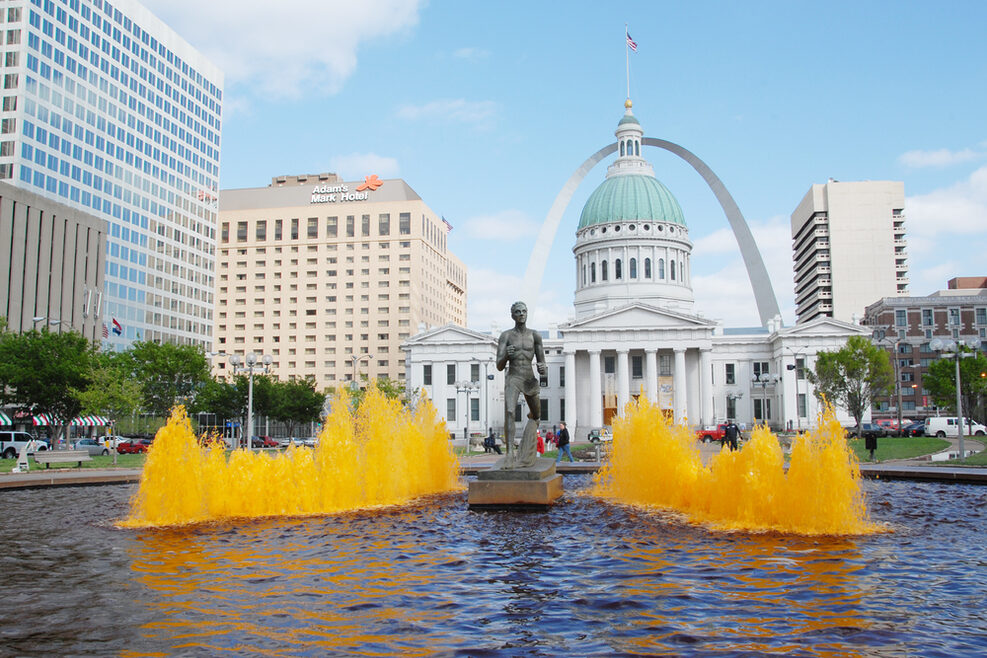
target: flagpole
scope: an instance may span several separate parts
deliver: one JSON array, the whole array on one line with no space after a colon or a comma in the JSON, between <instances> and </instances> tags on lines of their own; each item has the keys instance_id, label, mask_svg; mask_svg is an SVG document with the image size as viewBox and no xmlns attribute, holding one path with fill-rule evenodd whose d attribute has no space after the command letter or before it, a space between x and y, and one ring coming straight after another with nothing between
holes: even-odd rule
<instances>
[{"instance_id":1,"label":"flagpole","mask_svg":"<svg viewBox=\"0 0 987 658\"><path fill-rule=\"evenodd\" d=\"M626 68L627 88L627 98L630 99L629 82L629 49L630 51L628 40L629 40L628 31L628 25L629 24L625 23L625 64Z\"/></svg>"}]
</instances>

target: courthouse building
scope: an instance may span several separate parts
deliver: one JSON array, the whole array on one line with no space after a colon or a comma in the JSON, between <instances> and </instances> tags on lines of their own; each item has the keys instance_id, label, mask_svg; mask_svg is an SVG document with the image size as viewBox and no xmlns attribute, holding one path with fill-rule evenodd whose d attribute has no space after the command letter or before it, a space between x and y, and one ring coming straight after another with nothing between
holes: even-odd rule
<instances>
[{"instance_id":1,"label":"courthouse building","mask_svg":"<svg viewBox=\"0 0 987 658\"><path fill-rule=\"evenodd\" d=\"M542 423L549 429L564 419L579 439L589 430L608 425L630 399L644 394L670 416L697 426L733 419L748 426L761 421L776 427L804 428L814 423L819 408L805 374L819 351L839 349L851 335L871 333L862 327L823 316L790 328L782 326L779 316L756 328L726 328L696 311L692 287L691 242L685 216L673 193L656 178L651 164L641 156L641 146L649 143L629 105L616 130L615 158L602 182L584 204L575 233L574 253L576 274L573 319L543 332L549 375L542 382ZM451 325L422 332L405 342L409 363L408 385L425 391L445 416L450 430L460 436L465 428L503 427L503 374L495 370L496 337Z\"/></svg>"},{"instance_id":2,"label":"courthouse building","mask_svg":"<svg viewBox=\"0 0 987 658\"><path fill-rule=\"evenodd\" d=\"M343 181L331 173L308 176L278 176L266 187L222 190L219 213L220 226L214 351L226 354L270 354L273 372L283 381L294 377L312 380L319 390L366 377L404 379L406 362L399 345L423 326L466 323L466 269L447 247L448 224L403 180L366 176L363 181ZM213 364L217 375L231 372L227 360L218 357Z\"/></svg>"}]
</instances>

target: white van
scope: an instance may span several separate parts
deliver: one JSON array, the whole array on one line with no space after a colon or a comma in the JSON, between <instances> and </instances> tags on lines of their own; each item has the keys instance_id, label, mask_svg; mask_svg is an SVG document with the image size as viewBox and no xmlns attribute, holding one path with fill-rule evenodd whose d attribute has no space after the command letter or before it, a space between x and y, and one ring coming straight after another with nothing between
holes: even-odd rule
<instances>
[{"instance_id":1,"label":"white van","mask_svg":"<svg viewBox=\"0 0 987 658\"><path fill-rule=\"evenodd\" d=\"M925 422L925 434L928 436L934 436L942 438L947 437L958 437L957 421L956 417L928 417ZM963 428L965 436L972 435L982 436L987 435L987 427L968 418L963 418Z\"/></svg>"},{"instance_id":2,"label":"white van","mask_svg":"<svg viewBox=\"0 0 987 658\"><path fill-rule=\"evenodd\" d=\"M16 458L19 455L22 448L29 442L36 440L32 435L26 432L18 431L8 431L4 430L0 432L0 457L8 459ZM48 444L42 440L37 440L36 448L30 450L29 454L33 454L34 450L40 451L44 451L48 449Z\"/></svg>"}]
</instances>

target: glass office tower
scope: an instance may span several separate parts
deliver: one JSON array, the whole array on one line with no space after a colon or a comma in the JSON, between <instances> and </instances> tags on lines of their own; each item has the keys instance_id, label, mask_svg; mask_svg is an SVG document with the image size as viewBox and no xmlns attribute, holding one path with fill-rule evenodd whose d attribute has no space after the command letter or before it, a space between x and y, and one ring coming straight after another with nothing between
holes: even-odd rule
<instances>
[{"instance_id":1,"label":"glass office tower","mask_svg":"<svg viewBox=\"0 0 987 658\"><path fill-rule=\"evenodd\" d=\"M3 66L2 113L0 117L0 179L94 215L108 222L105 287L100 306L104 341L118 350L137 339L211 345L223 74L163 22L134 0L0 0L0 44Z\"/></svg>"}]
</instances>

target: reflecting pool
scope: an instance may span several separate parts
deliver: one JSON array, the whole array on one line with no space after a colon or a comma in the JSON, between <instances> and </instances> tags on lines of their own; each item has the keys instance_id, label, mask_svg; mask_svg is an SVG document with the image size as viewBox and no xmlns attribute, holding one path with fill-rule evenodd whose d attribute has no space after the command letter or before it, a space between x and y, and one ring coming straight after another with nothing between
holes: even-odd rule
<instances>
[{"instance_id":1,"label":"reflecting pool","mask_svg":"<svg viewBox=\"0 0 987 658\"><path fill-rule=\"evenodd\" d=\"M0 653L15 655L121 654L240 655L562 655L769 653L797 655L970 655L987 653L987 577L982 546L987 530L985 489L976 486L863 481L872 522L889 524L893 532L847 537L712 532L665 515L589 497L590 476L565 476L565 498L546 512L521 513L468 511L463 491L438 495L401 506L329 516L243 520L158 529L120 529L134 488L128 485L2 492L6 514L0 530L0 602Z\"/></svg>"}]
</instances>

